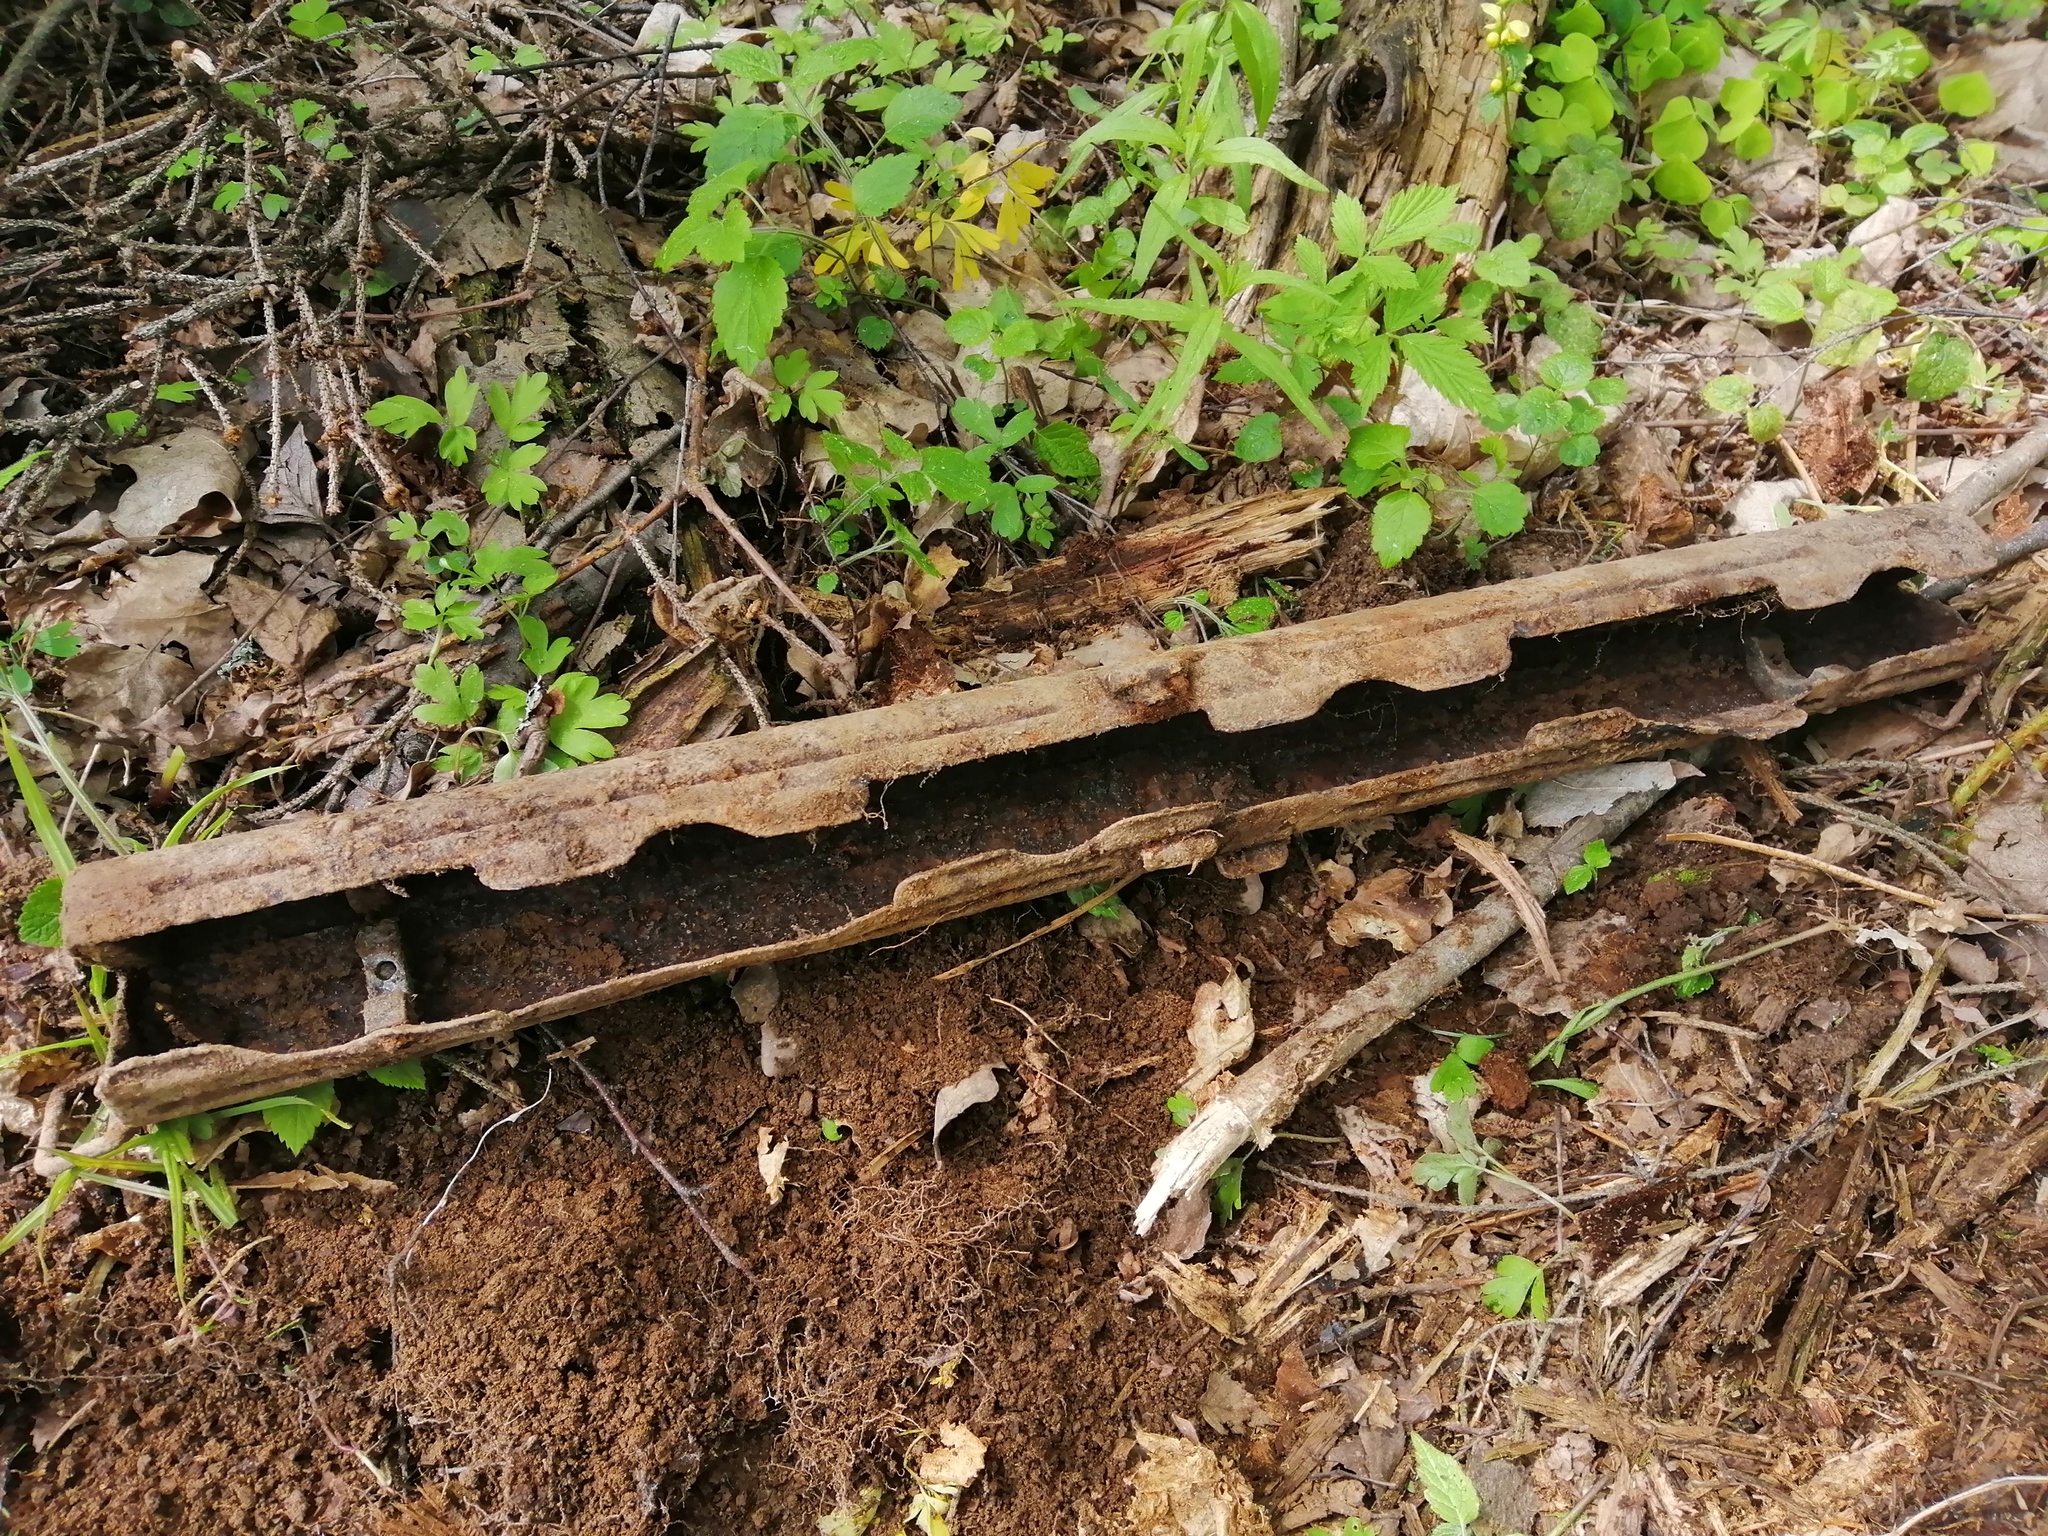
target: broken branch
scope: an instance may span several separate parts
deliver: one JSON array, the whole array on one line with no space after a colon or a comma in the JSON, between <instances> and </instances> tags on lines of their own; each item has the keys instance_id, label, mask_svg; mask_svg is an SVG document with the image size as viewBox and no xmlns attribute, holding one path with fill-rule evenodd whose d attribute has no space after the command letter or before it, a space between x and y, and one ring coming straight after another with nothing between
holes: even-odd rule
<instances>
[{"instance_id":1,"label":"broken branch","mask_svg":"<svg viewBox=\"0 0 2048 1536\"><path fill-rule=\"evenodd\" d=\"M1235 1080L1156 1156L1152 1183L1137 1207L1133 1224L1140 1235L1147 1234L1168 1204L1200 1189L1246 1141L1266 1146L1308 1091L1332 1075L1366 1045L1406 1020L1525 926L1515 900L1504 891L1486 899L1420 947L1338 1001ZM1666 792L1646 790L1627 795L1605 812L1580 818L1538 850L1522 867L1521 878L1538 904L1551 898L1586 842L1617 838Z\"/></svg>"}]
</instances>

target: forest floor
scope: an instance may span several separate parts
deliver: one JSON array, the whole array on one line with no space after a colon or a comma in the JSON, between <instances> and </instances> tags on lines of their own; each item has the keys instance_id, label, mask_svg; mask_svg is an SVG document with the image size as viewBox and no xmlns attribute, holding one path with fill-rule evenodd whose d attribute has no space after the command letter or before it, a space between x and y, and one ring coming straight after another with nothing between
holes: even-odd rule
<instances>
[{"instance_id":1,"label":"forest floor","mask_svg":"<svg viewBox=\"0 0 2048 1536\"><path fill-rule=\"evenodd\" d=\"M1 815L0 1527L36 1535L630 1533L1777 1536L2048 1531L2048 627L2047 476L2023 473L1979 511L2005 567L1949 599L1986 646L1970 676L1713 748L1624 836L1590 846L1546 918L1324 1081L1160 1234L1133 1230L1160 1148L1254 1062L1436 933L1501 877L1470 840L1526 852L1522 788L1301 832L1254 872L1171 868L669 990L235 1111L108 1131L92 1091L108 1052L213 1038L61 946L63 883L78 863L392 805L1252 635L1409 600L1938 500L2043 422L2048 50L2036 4L1839 8L1586 0L1543 16L1450 3L1402 25L1361 4L768 5L56 0L0 22L0 699L10 763ZM1414 169L1396 60L1446 70L1473 52L1509 89L1466 135L1492 143L1493 186L1434 187ZM481 969L539 964L515 928ZM604 950L602 922L550 938Z\"/></svg>"}]
</instances>

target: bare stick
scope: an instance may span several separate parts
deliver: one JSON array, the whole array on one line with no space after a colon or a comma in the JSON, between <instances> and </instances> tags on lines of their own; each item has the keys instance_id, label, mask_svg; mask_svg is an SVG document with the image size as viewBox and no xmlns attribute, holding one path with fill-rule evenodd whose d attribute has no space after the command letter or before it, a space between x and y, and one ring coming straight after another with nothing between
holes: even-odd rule
<instances>
[{"instance_id":1,"label":"bare stick","mask_svg":"<svg viewBox=\"0 0 2048 1536\"><path fill-rule=\"evenodd\" d=\"M699 482L689 481L682 487L703 505L781 596L788 606L807 620L828 643L829 653L850 669L851 661L838 634L820 619L790 587L780 572L756 548L708 488Z\"/></svg>"},{"instance_id":2,"label":"bare stick","mask_svg":"<svg viewBox=\"0 0 2048 1536\"><path fill-rule=\"evenodd\" d=\"M1986 1493L2004 1489L2048 1484L2048 1473L2033 1474L2013 1474L1992 1479L1944 1498L1914 1514L1888 1532L1886 1536L1904 1536L1927 1521L1962 1503Z\"/></svg>"},{"instance_id":3,"label":"bare stick","mask_svg":"<svg viewBox=\"0 0 2048 1536\"><path fill-rule=\"evenodd\" d=\"M751 1282L758 1278L713 1228L690 1190L650 1146L644 1142L622 1112L603 1082L584 1064L578 1055L565 1056L600 1099L633 1148L663 1179L683 1204L694 1222L726 1263ZM544 1031L559 1051L562 1043L549 1031Z\"/></svg>"},{"instance_id":4,"label":"bare stick","mask_svg":"<svg viewBox=\"0 0 2048 1536\"><path fill-rule=\"evenodd\" d=\"M1086 900L1084 904L1046 924L1012 943L980 957L963 963L931 977L932 982L950 981L965 976L986 963L1027 945L1049 934L1064 928L1092 912L1139 877L1135 873L1095 896Z\"/></svg>"},{"instance_id":5,"label":"bare stick","mask_svg":"<svg viewBox=\"0 0 2048 1536\"><path fill-rule=\"evenodd\" d=\"M1808 855L1715 833L1670 833L1663 841L1703 843L1752 853L1826 874L1924 908L1940 909L1945 902ZM1963 910L1966 915L1990 921L2048 922L2048 913L2009 913L1989 904L1965 904Z\"/></svg>"},{"instance_id":6,"label":"bare stick","mask_svg":"<svg viewBox=\"0 0 2048 1536\"><path fill-rule=\"evenodd\" d=\"M1144 1236L1168 1204L1202 1187L1247 1140L1265 1146L1310 1090L1336 1072L1363 1047L1413 1015L1524 926L1515 902L1504 890L1486 899L1417 949L1345 996L1239 1077L1156 1156L1152 1184L1136 1208L1135 1231ZM1615 839L1661 797L1662 790L1628 794L1606 812L1575 821L1523 864L1522 878L1539 904L1555 895L1564 872L1576 863L1586 842Z\"/></svg>"}]
</instances>

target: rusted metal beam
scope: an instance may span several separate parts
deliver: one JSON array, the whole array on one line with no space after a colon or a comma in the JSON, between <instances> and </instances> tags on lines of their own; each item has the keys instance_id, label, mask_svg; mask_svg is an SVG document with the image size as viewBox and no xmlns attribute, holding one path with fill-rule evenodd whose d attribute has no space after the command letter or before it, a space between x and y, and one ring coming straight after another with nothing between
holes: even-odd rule
<instances>
[{"instance_id":1,"label":"rusted metal beam","mask_svg":"<svg viewBox=\"0 0 2048 1536\"><path fill-rule=\"evenodd\" d=\"M1989 541L1972 522L1912 507L1611 563L880 709L90 865L66 887L65 939L80 954L130 973L126 1038L101 1079L101 1098L131 1123L147 1122L545 1022L734 966L811 953L1146 870L1180 867L1317 828L1722 736L1767 738L1819 712L1956 677L1982 664L1987 647L1946 609L1907 593L1884 572L1966 575L1989 562Z\"/></svg>"}]
</instances>

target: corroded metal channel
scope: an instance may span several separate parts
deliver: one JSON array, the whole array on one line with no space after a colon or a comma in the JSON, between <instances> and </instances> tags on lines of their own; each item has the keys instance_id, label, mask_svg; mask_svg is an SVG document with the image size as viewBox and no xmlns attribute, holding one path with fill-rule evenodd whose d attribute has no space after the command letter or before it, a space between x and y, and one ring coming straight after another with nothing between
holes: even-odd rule
<instances>
[{"instance_id":1,"label":"corroded metal channel","mask_svg":"<svg viewBox=\"0 0 2048 1536\"><path fill-rule=\"evenodd\" d=\"M834 947L1146 870L1179 867L1295 833L1723 736L1770 737L1819 712L1956 677L1981 664L1987 647L1945 608L1909 594L1885 573L1966 574L1988 563L1988 541L1973 524L1918 507L1589 567L1140 658L338 816L87 866L66 889L66 939L78 952L130 974L127 1039L102 1078L101 1097L132 1123L154 1120L548 1021L715 971Z\"/></svg>"}]
</instances>

